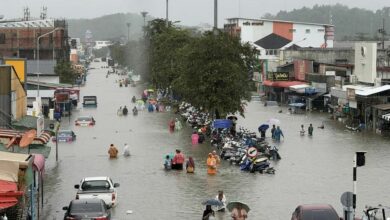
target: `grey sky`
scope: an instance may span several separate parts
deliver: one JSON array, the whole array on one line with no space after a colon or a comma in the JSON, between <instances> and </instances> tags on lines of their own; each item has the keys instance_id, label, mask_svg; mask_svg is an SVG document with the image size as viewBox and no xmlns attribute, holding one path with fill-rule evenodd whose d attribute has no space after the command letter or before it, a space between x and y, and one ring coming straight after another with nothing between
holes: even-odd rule
<instances>
[{"instance_id":1,"label":"grey sky","mask_svg":"<svg viewBox=\"0 0 390 220\"><path fill-rule=\"evenodd\" d=\"M124 12L132 12L137 13L143 10L148 11L153 17L165 17L165 0L0 0L1 5L0 10L0 14L2 14L7 18L23 17L23 7L29 6L32 17L38 17L42 6L47 6L48 10L48 16L58 18L91 18L103 15ZM222 26L225 18L241 16L239 17L259 18L267 12L274 14L280 10L291 10L295 8L300 8L304 6L310 7L316 4L335 4L340 2L351 7L365 8L371 10L376 10L390 5L389 0L305 0L228 0L219 0L219 26ZM213 23L213 4L214 0L169 0L170 8L170 20L179 20L186 25L196 25L202 23Z\"/></svg>"}]
</instances>

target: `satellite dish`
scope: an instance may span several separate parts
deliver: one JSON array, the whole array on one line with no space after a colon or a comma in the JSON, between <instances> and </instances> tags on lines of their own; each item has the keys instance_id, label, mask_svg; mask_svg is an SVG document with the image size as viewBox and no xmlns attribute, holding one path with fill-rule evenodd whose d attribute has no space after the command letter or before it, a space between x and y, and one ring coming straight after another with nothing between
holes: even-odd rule
<instances>
[{"instance_id":1,"label":"satellite dish","mask_svg":"<svg viewBox=\"0 0 390 220\"><path fill-rule=\"evenodd\" d=\"M36 130L30 130L26 132L22 137L20 141L19 146L22 148L28 147L33 141L36 136L37 132Z\"/></svg>"}]
</instances>

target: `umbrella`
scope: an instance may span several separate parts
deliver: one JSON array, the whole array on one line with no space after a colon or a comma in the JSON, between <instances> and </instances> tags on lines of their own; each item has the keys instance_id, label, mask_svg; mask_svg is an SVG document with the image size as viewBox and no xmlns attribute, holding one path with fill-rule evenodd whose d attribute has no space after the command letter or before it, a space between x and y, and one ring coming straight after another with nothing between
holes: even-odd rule
<instances>
[{"instance_id":1,"label":"umbrella","mask_svg":"<svg viewBox=\"0 0 390 220\"><path fill-rule=\"evenodd\" d=\"M275 118L271 118L267 120L267 123L270 124L280 124L280 120Z\"/></svg>"},{"instance_id":2,"label":"umbrella","mask_svg":"<svg viewBox=\"0 0 390 220\"><path fill-rule=\"evenodd\" d=\"M241 209L245 209L248 213L250 209L249 206L244 203L236 201L233 202L229 202L226 207L227 207L227 209L231 212L234 208Z\"/></svg>"},{"instance_id":3,"label":"umbrella","mask_svg":"<svg viewBox=\"0 0 390 220\"><path fill-rule=\"evenodd\" d=\"M258 127L258 131L264 131L268 129L269 127L269 125L267 124L263 124Z\"/></svg>"},{"instance_id":4,"label":"umbrella","mask_svg":"<svg viewBox=\"0 0 390 220\"><path fill-rule=\"evenodd\" d=\"M221 206L223 206L223 203L219 200L214 199L210 199L202 203L204 205Z\"/></svg>"},{"instance_id":5,"label":"umbrella","mask_svg":"<svg viewBox=\"0 0 390 220\"><path fill-rule=\"evenodd\" d=\"M144 101L140 99L135 102L139 105L143 105L144 103Z\"/></svg>"}]
</instances>

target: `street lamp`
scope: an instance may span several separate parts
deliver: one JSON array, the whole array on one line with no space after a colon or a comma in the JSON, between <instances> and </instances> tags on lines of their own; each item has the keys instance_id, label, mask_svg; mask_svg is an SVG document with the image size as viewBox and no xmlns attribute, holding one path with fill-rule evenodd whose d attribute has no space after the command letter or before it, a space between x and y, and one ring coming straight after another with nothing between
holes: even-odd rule
<instances>
[{"instance_id":1,"label":"street lamp","mask_svg":"<svg viewBox=\"0 0 390 220\"><path fill-rule=\"evenodd\" d=\"M149 12L143 11L142 10L141 14L144 20L144 26L146 26L146 17L148 13Z\"/></svg>"},{"instance_id":2,"label":"street lamp","mask_svg":"<svg viewBox=\"0 0 390 220\"><path fill-rule=\"evenodd\" d=\"M130 28L131 23L129 22L126 23L128 29L127 42L129 42L129 38Z\"/></svg>"},{"instance_id":3,"label":"street lamp","mask_svg":"<svg viewBox=\"0 0 390 220\"><path fill-rule=\"evenodd\" d=\"M58 28L56 28L51 31L41 35L37 37L37 70L38 78L37 93L37 97L40 97L40 93L39 95L40 89L40 59L39 55L40 43L39 45L40 38L41 38L50 34L60 29L60 28L56 27Z\"/></svg>"},{"instance_id":4,"label":"street lamp","mask_svg":"<svg viewBox=\"0 0 390 220\"><path fill-rule=\"evenodd\" d=\"M168 10L169 4L168 0L166 0L166 26L167 28L169 24L168 19Z\"/></svg>"}]
</instances>

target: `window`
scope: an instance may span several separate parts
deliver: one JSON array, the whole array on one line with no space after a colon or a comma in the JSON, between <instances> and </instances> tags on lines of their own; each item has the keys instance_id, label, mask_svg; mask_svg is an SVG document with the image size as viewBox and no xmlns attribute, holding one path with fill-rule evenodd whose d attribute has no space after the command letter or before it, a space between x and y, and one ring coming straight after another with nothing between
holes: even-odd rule
<instances>
[{"instance_id":1,"label":"window","mask_svg":"<svg viewBox=\"0 0 390 220\"><path fill-rule=\"evenodd\" d=\"M0 33L0 44L5 44L6 43L5 40L5 33Z\"/></svg>"},{"instance_id":2,"label":"window","mask_svg":"<svg viewBox=\"0 0 390 220\"><path fill-rule=\"evenodd\" d=\"M296 32L296 29L289 29L290 34L291 33Z\"/></svg>"},{"instance_id":3,"label":"window","mask_svg":"<svg viewBox=\"0 0 390 220\"><path fill-rule=\"evenodd\" d=\"M246 26L250 26L251 25L250 22L244 22L243 25Z\"/></svg>"},{"instance_id":4,"label":"window","mask_svg":"<svg viewBox=\"0 0 390 220\"><path fill-rule=\"evenodd\" d=\"M310 33L310 29L306 29L306 33L309 34Z\"/></svg>"},{"instance_id":5,"label":"window","mask_svg":"<svg viewBox=\"0 0 390 220\"><path fill-rule=\"evenodd\" d=\"M252 22L252 25L255 26L262 26L264 22Z\"/></svg>"},{"instance_id":6,"label":"window","mask_svg":"<svg viewBox=\"0 0 390 220\"><path fill-rule=\"evenodd\" d=\"M326 30L322 29L318 29L318 32L324 32Z\"/></svg>"}]
</instances>

